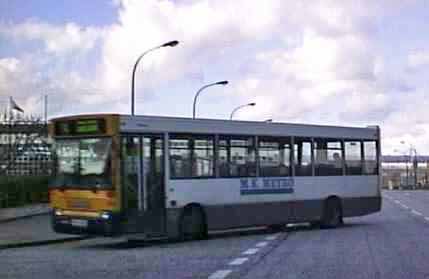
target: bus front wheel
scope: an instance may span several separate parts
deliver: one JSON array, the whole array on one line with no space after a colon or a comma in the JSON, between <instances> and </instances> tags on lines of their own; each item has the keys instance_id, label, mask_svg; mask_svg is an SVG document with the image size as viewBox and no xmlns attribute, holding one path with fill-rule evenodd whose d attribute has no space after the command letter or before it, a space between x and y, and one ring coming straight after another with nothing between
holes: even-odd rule
<instances>
[{"instance_id":1,"label":"bus front wheel","mask_svg":"<svg viewBox=\"0 0 429 279\"><path fill-rule=\"evenodd\" d=\"M324 228L336 228L340 226L343 222L341 203L339 199L337 198L329 198L325 203L325 205L321 222L321 227Z\"/></svg>"},{"instance_id":2,"label":"bus front wheel","mask_svg":"<svg viewBox=\"0 0 429 279\"><path fill-rule=\"evenodd\" d=\"M207 228L204 215L202 209L197 206L189 206L184 209L181 220L181 240L196 240L205 239L207 236Z\"/></svg>"}]
</instances>

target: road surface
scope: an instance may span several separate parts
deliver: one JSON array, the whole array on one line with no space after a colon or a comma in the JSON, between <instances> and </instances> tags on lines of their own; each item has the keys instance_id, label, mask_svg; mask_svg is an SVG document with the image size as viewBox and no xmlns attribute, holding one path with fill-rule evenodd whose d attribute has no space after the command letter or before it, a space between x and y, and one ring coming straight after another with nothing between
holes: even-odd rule
<instances>
[{"instance_id":1,"label":"road surface","mask_svg":"<svg viewBox=\"0 0 429 279\"><path fill-rule=\"evenodd\" d=\"M161 279L172 278L244 278L248 279L261 278L384 278L388 279L403 278L429 278L429 191L385 191L382 212L368 216L348 219L342 228L331 230L322 230L305 226L300 226L276 233L263 229L214 235L208 240L178 243L173 242L165 243L158 242L131 246L121 239L100 238L45 246L0 250L0 278L104 278L157 278Z\"/></svg>"}]
</instances>

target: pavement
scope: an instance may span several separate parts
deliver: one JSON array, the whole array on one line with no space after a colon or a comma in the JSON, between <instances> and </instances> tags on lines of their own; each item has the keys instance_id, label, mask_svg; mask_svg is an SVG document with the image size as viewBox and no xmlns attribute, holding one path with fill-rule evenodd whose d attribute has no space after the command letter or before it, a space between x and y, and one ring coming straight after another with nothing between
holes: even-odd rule
<instances>
[{"instance_id":1,"label":"pavement","mask_svg":"<svg viewBox=\"0 0 429 279\"><path fill-rule=\"evenodd\" d=\"M4 208L0 209L0 223L1 223L18 219L35 216L44 214L48 214L50 212L50 208L48 204L35 204L33 205L29 205L20 207L10 208Z\"/></svg>"},{"instance_id":2,"label":"pavement","mask_svg":"<svg viewBox=\"0 0 429 279\"><path fill-rule=\"evenodd\" d=\"M157 241L146 243L129 243L123 239L107 238L98 238L34 247L0 250L0 278L34 278L35 274L42 278L85 278L98 279L121 278L126 279L143 278L164 279L175 278L235 279L284 278L302 279L317 278L346 278L351 279L364 278L391 279L414 278L429 278L429 211L429 191L383 191L383 208L381 212L367 216L345 219L345 225L337 229L324 230L304 225L292 227L276 233L261 228L245 231L235 231L211 234L209 240L183 242Z\"/></svg>"},{"instance_id":3,"label":"pavement","mask_svg":"<svg viewBox=\"0 0 429 279\"><path fill-rule=\"evenodd\" d=\"M80 240L85 238L81 236L77 236L56 233L51 229L50 212L49 205L41 204L39 205L35 205L16 208L0 209L0 249L42 245L74 240Z\"/></svg>"}]
</instances>

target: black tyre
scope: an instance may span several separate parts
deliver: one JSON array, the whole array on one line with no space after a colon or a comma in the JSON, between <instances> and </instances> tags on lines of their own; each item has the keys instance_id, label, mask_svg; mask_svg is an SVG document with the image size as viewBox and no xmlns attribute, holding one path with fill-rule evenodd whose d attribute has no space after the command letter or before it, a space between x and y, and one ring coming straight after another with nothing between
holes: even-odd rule
<instances>
[{"instance_id":1,"label":"black tyre","mask_svg":"<svg viewBox=\"0 0 429 279\"><path fill-rule=\"evenodd\" d=\"M320 220L318 221L312 221L310 222L310 226L313 228L320 228L321 226L321 222Z\"/></svg>"},{"instance_id":2,"label":"black tyre","mask_svg":"<svg viewBox=\"0 0 429 279\"><path fill-rule=\"evenodd\" d=\"M273 225L269 225L268 228L271 232L279 232L284 230L285 229L285 225L283 224L271 224Z\"/></svg>"},{"instance_id":3,"label":"black tyre","mask_svg":"<svg viewBox=\"0 0 429 279\"><path fill-rule=\"evenodd\" d=\"M207 229L205 220L203 212L200 208L195 206L192 206L185 209L182 215L181 222L181 240L196 240L203 239L207 238Z\"/></svg>"},{"instance_id":4,"label":"black tyre","mask_svg":"<svg viewBox=\"0 0 429 279\"><path fill-rule=\"evenodd\" d=\"M324 228L336 228L340 226L343 222L342 214L342 210L340 201L341 200L333 198L335 199L329 199L326 201L322 219L321 222L321 227Z\"/></svg>"}]
</instances>

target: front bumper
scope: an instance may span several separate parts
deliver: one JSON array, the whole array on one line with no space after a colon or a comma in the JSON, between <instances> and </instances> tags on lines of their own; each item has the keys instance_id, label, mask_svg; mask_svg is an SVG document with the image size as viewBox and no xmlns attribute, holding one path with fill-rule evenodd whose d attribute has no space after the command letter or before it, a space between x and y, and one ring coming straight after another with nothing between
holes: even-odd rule
<instances>
[{"instance_id":1,"label":"front bumper","mask_svg":"<svg viewBox=\"0 0 429 279\"><path fill-rule=\"evenodd\" d=\"M83 217L60 215L56 215L54 211L52 214L52 227L55 232L60 233L68 234L89 235L112 236L119 235L121 232L121 226L120 217L118 214L110 213L108 219L101 218Z\"/></svg>"}]
</instances>

